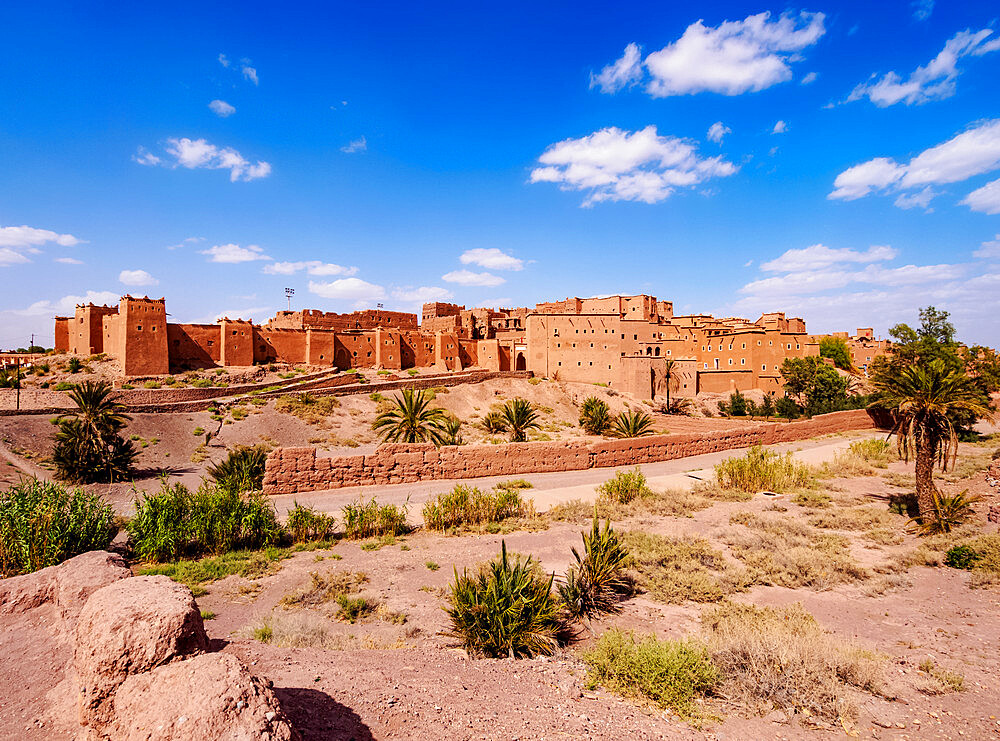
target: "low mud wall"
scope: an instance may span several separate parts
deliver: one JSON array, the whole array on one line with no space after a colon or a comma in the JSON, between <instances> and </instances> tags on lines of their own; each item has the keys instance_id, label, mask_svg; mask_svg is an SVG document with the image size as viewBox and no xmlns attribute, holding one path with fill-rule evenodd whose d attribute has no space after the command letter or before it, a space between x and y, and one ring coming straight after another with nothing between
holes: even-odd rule
<instances>
[{"instance_id":1,"label":"low mud wall","mask_svg":"<svg viewBox=\"0 0 1000 741\"><path fill-rule=\"evenodd\" d=\"M267 459L264 486L264 494L275 495L349 487L407 483L428 480L473 478L487 476L516 476L522 474L632 465L670 460L759 444L765 445L804 439L842 431L884 428L885 420L876 418L866 410L850 410L787 423L768 423L700 433L664 435L622 440L543 442L435 447L431 444L388 444L380 446L374 454L317 458L317 448L284 448L273 451Z\"/></svg>"}]
</instances>

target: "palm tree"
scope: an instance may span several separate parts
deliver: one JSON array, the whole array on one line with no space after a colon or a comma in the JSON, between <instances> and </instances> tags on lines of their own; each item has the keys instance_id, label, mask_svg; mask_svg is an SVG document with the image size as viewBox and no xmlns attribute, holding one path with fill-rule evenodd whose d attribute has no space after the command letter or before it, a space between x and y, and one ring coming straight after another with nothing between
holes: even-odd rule
<instances>
[{"instance_id":1,"label":"palm tree","mask_svg":"<svg viewBox=\"0 0 1000 741\"><path fill-rule=\"evenodd\" d=\"M993 411L972 379L962 370L949 369L942 360L936 359L926 363L915 363L899 370L888 368L872 377L872 383L879 397L872 405L893 411L895 421L894 429L900 453L907 462L910 455L914 455L917 502L921 518L929 518L933 516L938 495L933 483L933 469L936 463L944 472L957 456L958 438L952 417L957 414L969 415L978 419L992 419Z\"/></svg>"},{"instance_id":2,"label":"palm tree","mask_svg":"<svg viewBox=\"0 0 1000 741\"><path fill-rule=\"evenodd\" d=\"M74 482L87 483L100 480L114 481L126 478L138 453L131 442L119 434L131 418L124 411L124 406L112 398L112 385L105 381L87 381L74 386L69 395L78 408L57 418L59 429L55 436L56 443L53 453L53 460L61 477Z\"/></svg>"},{"instance_id":3,"label":"palm tree","mask_svg":"<svg viewBox=\"0 0 1000 741\"><path fill-rule=\"evenodd\" d=\"M447 419L443 410L439 408L428 408L430 401L423 389L415 392L411 389L402 389L402 396L395 396L393 400L395 406L377 415L371 429L380 432L383 442L403 442L408 443L431 442L439 447L444 441L445 434L443 429Z\"/></svg>"},{"instance_id":4,"label":"palm tree","mask_svg":"<svg viewBox=\"0 0 1000 741\"><path fill-rule=\"evenodd\" d=\"M504 405L501 411L509 431L510 431L510 442L525 442L529 430L539 428L538 413L526 399L515 398Z\"/></svg>"},{"instance_id":5,"label":"palm tree","mask_svg":"<svg viewBox=\"0 0 1000 741\"><path fill-rule=\"evenodd\" d=\"M447 445L463 445L463 440L461 434L462 421L458 417L450 416L445 421L442 427L442 434L443 440L442 444Z\"/></svg>"},{"instance_id":6,"label":"palm tree","mask_svg":"<svg viewBox=\"0 0 1000 741\"><path fill-rule=\"evenodd\" d=\"M124 413L125 406L112 399L113 387L106 381L94 381L88 380L74 386L68 395L71 400L76 403L78 409L62 415L57 419L61 422L66 419L74 419L93 436L99 437L119 432L132 417Z\"/></svg>"},{"instance_id":7,"label":"palm tree","mask_svg":"<svg viewBox=\"0 0 1000 741\"><path fill-rule=\"evenodd\" d=\"M608 404L599 398L592 396L585 399L581 406L579 421L580 426L589 434L604 435L611 426L612 421Z\"/></svg>"},{"instance_id":8,"label":"palm tree","mask_svg":"<svg viewBox=\"0 0 1000 741\"><path fill-rule=\"evenodd\" d=\"M664 363L666 383L666 408L670 410L670 388L672 380L672 374L676 361L672 359L667 359Z\"/></svg>"},{"instance_id":9,"label":"palm tree","mask_svg":"<svg viewBox=\"0 0 1000 741\"><path fill-rule=\"evenodd\" d=\"M490 411L483 419L481 424L485 430L491 434L498 434L507 430L507 423L501 411Z\"/></svg>"},{"instance_id":10,"label":"palm tree","mask_svg":"<svg viewBox=\"0 0 1000 741\"><path fill-rule=\"evenodd\" d=\"M652 434L652 428L653 422L649 415L641 411L624 411L615 418L614 427L612 431L613 436L620 438L631 438L640 437Z\"/></svg>"}]
</instances>

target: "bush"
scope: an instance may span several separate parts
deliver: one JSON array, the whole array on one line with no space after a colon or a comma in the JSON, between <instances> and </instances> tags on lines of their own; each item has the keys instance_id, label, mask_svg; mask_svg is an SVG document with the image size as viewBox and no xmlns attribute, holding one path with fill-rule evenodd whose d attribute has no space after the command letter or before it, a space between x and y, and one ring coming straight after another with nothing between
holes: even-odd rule
<instances>
[{"instance_id":1,"label":"bush","mask_svg":"<svg viewBox=\"0 0 1000 741\"><path fill-rule=\"evenodd\" d=\"M75 384L68 382L59 382L52 386L53 390L62 392L65 391L69 391L74 388Z\"/></svg>"},{"instance_id":2,"label":"bush","mask_svg":"<svg viewBox=\"0 0 1000 741\"><path fill-rule=\"evenodd\" d=\"M72 357L68 360L67 367L68 373L75 374L81 371L83 365L80 359L76 357Z\"/></svg>"},{"instance_id":3,"label":"bush","mask_svg":"<svg viewBox=\"0 0 1000 741\"><path fill-rule=\"evenodd\" d=\"M258 491L262 489L268 450L262 446L241 446L236 447L229 452L226 459L217 464L209 466L208 473L219 488L239 493L250 491Z\"/></svg>"},{"instance_id":4,"label":"bush","mask_svg":"<svg viewBox=\"0 0 1000 741\"><path fill-rule=\"evenodd\" d=\"M136 514L127 525L130 545L141 559L153 561L175 560L186 554L221 553L242 549L254 549L276 544L281 539L282 533L272 504L260 494L243 494L234 490L215 487L204 484L193 494L183 484L163 485L158 493L144 495L136 504Z\"/></svg>"},{"instance_id":5,"label":"bush","mask_svg":"<svg viewBox=\"0 0 1000 741\"><path fill-rule=\"evenodd\" d=\"M953 529L958 527L974 514L973 505L982 498L977 495L969 495L968 490L952 495L944 494L934 490L933 495L933 505L930 512L912 519L910 523L915 526L921 535L930 535L942 533L949 533Z\"/></svg>"},{"instance_id":6,"label":"bush","mask_svg":"<svg viewBox=\"0 0 1000 741\"><path fill-rule=\"evenodd\" d=\"M642 411L637 410L635 411L624 411L615 417L612 432L613 436L619 438L636 438L651 435L653 422L650 416Z\"/></svg>"},{"instance_id":7,"label":"bush","mask_svg":"<svg viewBox=\"0 0 1000 741\"><path fill-rule=\"evenodd\" d=\"M70 491L57 484L34 479L25 481L0 494L0 574L3 578L33 571L60 563L67 559L88 551L106 549L117 532L112 507L99 496L77 489Z\"/></svg>"},{"instance_id":8,"label":"bush","mask_svg":"<svg viewBox=\"0 0 1000 741\"><path fill-rule=\"evenodd\" d=\"M653 598L664 603L701 602L715 602L729 593L744 588L745 576L728 565L722 553L711 546L708 541L698 538L674 538L640 532L627 532L623 538L630 554L630 567L634 570L636 583Z\"/></svg>"},{"instance_id":9,"label":"bush","mask_svg":"<svg viewBox=\"0 0 1000 741\"><path fill-rule=\"evenodd\" d=\"M490 411L483 419L481 424L485 431L491 434L498 434L507 431L507 424L503 414L499 411Z\"/></svg>"},{"instance_id":10,"label":"bush","mask_svg":"<svg viewBox=\"0 0 1000 741\"><path fill-rule=\"evenodd\" d=\"M647 486L646 478L638 467L631 471L618 471L613 478L605 482L598 487L598 491L600 498L611 500L623 504L627 504L637 498L651 494L651 490Z\"/></svg>"},{"instance_id":11,"label":"bush","mask_svg":"<svg viewBox=\"0 0 1000 741\"><path fill-rule=\"evenodd\" d=\"M121 433L130 419L121 404L114 400L112 385L104 381L96 382L88 381L72 386L69 397L77 405L76 409L57 418L59 430L55 435L55 444L52 459L60 478L77 483L124 481L131 473L133 463L138 453L130 441L125 439Z\"/></svg>"},{"instance_id":12,"label":"bush","mask_svg":"<svg viewBox=\"0 0 1000 741\"><path fill-rule=\"evenodd\" d=\"M612 691L629 697L650 699L663 708L669 708L682 717L687 718L697 715L694 699L712 690L720 679L705 644L695 639L662 641L651 635L637 641L634 634L613 629L602 634L596 645L582 656L589 669L588 680L591 686L603 685Z\"/></svg>"},{"instance_id":13,"label":"bush","mask_svg":"<svg viewBox=\"0 0 1000 741\"><path fill-rule=\"evenodd\" d=\"M718 404L720 413L731 417L742 416L746 416L748 412L748 400L740 391L735 391L730 394L728 402L721 402Z\"/></svg>"},{"instance_id":14,"label":"bush","mask_svg":"<svg viewBox=\"0 0 1000 741\"><path fill-rule=\"evenodd\" d=\"M972 570L974 564L982 558L974 549L967 545L959 545L953 547L947 551L945 558L945 565L954 568L964 570Z\"/></svg>"},{"instance_id":15,"label":"bush","mask_svg":"<svg viewBox=\"0 0 1000 741\"><path fill-rule=\"evenodd\" d=\"M298 543L325 540L332 536L335 524L335 518L331 515L318 512L313 508L301 505L293 501L293 508L289 511L286 521L286 527L291 537L293 543Z\"/></svg>"},{"instance_id":16,"label":"bush","mask_svg":"<svg viewBox=\"0 0 1000 741\"><path fill-rule=\"evenodd\" d=\"M508 518L527 516L531 511L531 505L525 502L515 488L498 487L492 491L484 492L477 488L458 483L450 492L440 494L434 499L427 502L423 509L423 517L426 528L433 530L445 531L455 527L496 523Z\"/></svg>"},{"instance_id":17,"label":"bush","mask_svg":"<svg viewBox=\"0 0 1000 741\"><path fill-rule=\"evenodd\" d=\"M470 575L466 569L460 576L455 570L455 580L451 587L446 610L451 621L451 634L459 639L469 652L494 658L517 658L551 654L557 646L562 622L559 602L552 592L553 577L546 578L532 558L518 555L508 556L506 545L502 542L501 554L491 562L480 567L476 573Z\"/></svg>"},{"instance_id":18,"label":"bush","mask_svg":"<svg viewBox=\"0 0 1000 741\"><path fill-rule=\"evenodd\" d=\"M344 506L342 513L345 535L348 539L361 539L388 535L393 536L409 532L410 528L406 520L408 507L405 505L401 507L391 504L379 505L374 498L367 502L360 498L356 501Z\"/></svg>"},{"instance_id":19,"label":"bush","mask_svg":"<svg viewBox=\"0 0 1000 741\"><path fill-rule=\"evenodd\" d=\"M592 396L585 399L581 406L579 421L580 426L589 434L598 435L603 435L609 430L612 424L610 409L607 403L596 397Z\"/></svg>"},{"instance_id":20,"label":"bush","mask_svg":"<svg viewBox=\"0 0 1000 741\"><path fill-rule=\"evenodd\" d=\"M604 613L610 613L619 611L618 600L621 595L630 592L631 582L622 571L629 557L628 550L619 536L610 526L610 522L605 522L604 530L600 530L598 518L595 514L590 534L582 533L584 548L583 556L573 547L572 552L576 563L570 566L564 580L558 587L559 594L569 614L576 618L588 618Z\"/></svg>"},{"instance_id":21,"label":"bush","mask_svg":"<svg viewBox=\"0 0 1000 741\"><path fill-rule=\"evenodd\" d=\"M319 425L325 424L328 417L333 414L340 406L339 400L333 396L317 397L307 392L281 396L275 402L276 411L293 415L310 424Z\"/></svg>"},{"instance_id":22,"label":"bush","mask_svg":"<svg viewBox=\"0 0 1000 741\"><path fill-rule=\"evenodd\" d=\"M729 458L715 466L716 480L722 489L733 489L749 493L754 493L765 490L781 493L789 489L808 486L812 479L812 471L809 466L793 461L790 452L783 456L761 446L753 446L740 458Z\"/></svg>"}]
</instances>

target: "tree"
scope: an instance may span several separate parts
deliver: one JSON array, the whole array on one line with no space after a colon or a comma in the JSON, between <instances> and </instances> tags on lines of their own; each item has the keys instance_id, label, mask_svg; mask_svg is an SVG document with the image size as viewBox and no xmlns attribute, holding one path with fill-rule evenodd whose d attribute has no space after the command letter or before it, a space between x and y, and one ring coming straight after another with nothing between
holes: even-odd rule
<instances>
[{"instance_id":1,"label":"tree","mask_svg":"<svg viewBox=\"0 0 1000 741\"><path fill-rule=\"evenodd\" d=\"M452 416L448 416L445 421L442 429L444 445L463 445L463 440L461 434L462 421L458 417Z\"/></svg>"},{"instance_id":2,"label":"tree","mask_svg":"<svg viewBox=\"0 0 1000 741\"><path fill-rule=\"evenodd\" d=\"M524 399L515 398L504 405L501 411L510 434L510 442L525 442L529 430L539 428L538 415L531 403Z\"/></svg>"},{"instance_id":3,"label":"tree","mask_svg":"<svg viewBox=\"0 0 1000 741\"><path fill-rule=\"evenodd\" d=\"M138 452L129 440L124 439L120 433L130 419L124 411L124 406L113 399L111 384L105 381L88 381L74 385L68 397L77 405L77 409L58 417L59 430L56 434L53 461L61 477L68 480L81 483L122 480L129 475Z\"/></svg>"},{"instance_id":4,"label":"tree","mask_svg":"<svg viewBox=\"0 0 1000 741\"><path fill-rule=\"evenodd\" d=\"M430 401L424 390L402 389L402 396L395 396L393 400L394 406L378 414L371 428L380 435L383 442L402 442L406 443L431 442L439 447L444 441L445 434L444 427L447 419L443 410L439 408L429 408Z\"/></svg>"},{"instance_id":5,"label":"tree","mask_svg":"<svg viewBox=\"0 0 1000 741\"><path fill-rule=\"evenodd\" d=\"M616 417L612 433L615 437L622 438L632 438L646 436L652 434L652 429L653 422L649 415L641 411L624 411Z\"/></svg>"},{"instance_id":6,"label":"tree","mask_svg":"<svg viewBox=\"0 0 1000 741\"><path fill-rule=\"evenodd\" d=\"M612 425L612 420L608 403L596 397L592 396L585 399L581 406L581 410L579 418L579 424L588 434L599 435L605 434Z\"/></svg>"},{"instance_id":7,"label":"tree","mask_svg":"<svg viewBox=\"0 0 1000 741\"><path fill-rule=\"evenodd\" d=\"M730 416L746 416L748 409L748 403L746 397L738 390L731 393L728 402L720 401L719 406L720 413Z\"/></svg>"},{"instance_id":8,"label":"tree","mask_svg":"<svg viewBox=\"0 0 1000 741\"><path fill-rule=\"evenodd\" d=\"M664 364L666 384L666 408L670 410L670 390L671 386L673 369L674 369L676 361L673 359L667 359Z\"/></svg>"},{"instance_id":9,"label":"tree","mask_svg":"<svg viewBox=\"0 0 1000 741\"><path fill-rule=\"evenodd\" d=\"M850 351L845 340L839 337L828 337L821 338L819 344L820 356L826 358L832 359L836 367L842 370L851 372L855 370L851 357Z\"/></svg>"},{"instance_id":10,"label":"tree","mask_svg":"<svg viewBox=\"0 0 1000 741\"><path fill-rule=\"evenodd\" d=\"M828 365L819 357L812 356L803 358L786 358L781 367L781 374L784 379L786 392L794 396L810 415L850 408L852 404L848 394L850 383L848 379L842 376L832 367Z\"/></svg>"},{"instance_id":11,"label":"tree","mask_svg":"<svg viewBox=\"0 0 1000 741\"><path fill-rule=\"evenodd\" d=\"M915 460L916 490L919 511L922 518L930 518L935 510L938 495L933 483L933 467L938 464L944 471L957 455L958 437L954 420L956 413L979 419L991 419L993 411L983 399L980 390L964 371L949 368L944 360L937 358L926 362L913 364L897 370L890 365L873 377L871 382L879 394L873 405L892 411L896 420L894 428L900 452L907 461L912 454Z\"/></svg>"}]
</instances>

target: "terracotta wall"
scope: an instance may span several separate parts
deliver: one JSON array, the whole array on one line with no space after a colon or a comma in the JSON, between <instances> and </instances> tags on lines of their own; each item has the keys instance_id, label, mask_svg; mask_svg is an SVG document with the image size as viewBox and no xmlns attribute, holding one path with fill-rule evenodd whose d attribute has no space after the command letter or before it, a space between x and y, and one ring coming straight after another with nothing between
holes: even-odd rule
<instances>
[{"instance_id":1,"label":"terracotta wall","mask_svg":"<svg viewBox=\"0 0 1000 741\"><path fill-rule=\"evenodd\" d=\"M267 459L264 487L265 494L276 495L347 487L406 483L424 480L459 479L486 476L514 476L530 473L575 470L656 462L754 445L786 442L849 430L873 429L881 425L865 410L854 410L818 416L808 420L785 423L767 423L695 434L653 436L640 439L522 443L434 447L430 444L390 444L379 447L374 454L318 458L316 448L287 448L275 450Z\"/></svg>"},{"instance_id":2,"label":"terracotta wall","mask_svg":"<svg viewBox=\"0 0 1000 741\"><path fill-rule=\"evenodd\" d=\"M254 336L254 360L258 363L275 362L302 363L307 361L306 354L306 333L300 329L269 329L265 327L257 327Z\"/></svg>"},{"instance_id":3,"label":"terracotta wall","mask_svg":"<svg viewBox=\"0 0 1000 741\"><path fill-rule=\"evenodd\" d=\"M220 357L220 329L218 324L167 324L168 347L171 368L175 370L188 370L212 367L218 364Z\"/></svg>"}]
</instances>

